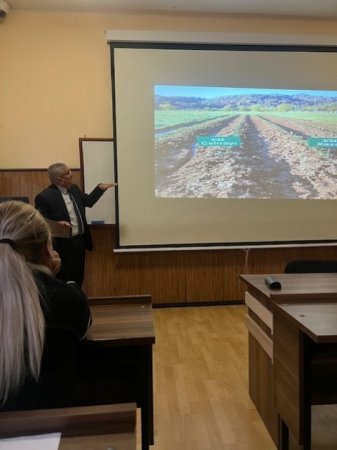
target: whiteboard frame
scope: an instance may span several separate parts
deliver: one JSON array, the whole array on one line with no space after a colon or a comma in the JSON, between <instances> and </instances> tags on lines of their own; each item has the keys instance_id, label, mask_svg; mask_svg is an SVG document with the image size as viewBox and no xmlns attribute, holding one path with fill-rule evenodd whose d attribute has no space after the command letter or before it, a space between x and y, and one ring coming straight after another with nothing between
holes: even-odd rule
<instances>
[{"instance_id":1,"label":"whiteboard frame","mask_svg":"<svg viewBox=\"0 0 337 450\"><path fill-rule=\"evenodd\" d=\"M82 191L89 193L100 183L110 183L115 182L115 167L114 140L111 138L83 138L79 138L80 166L82 182ZM108 189L93 208L87 208L86 213L88 224L92 226L100 226L115 225L116 221L115 212L115 189ZM111 153L107 154L107 143L111 143ZM91 164L88 164L88 155L90 155L89 160ZM91 163L98 162L98 166ZM101 172L102 167L104 167L104 171Z\"/></svg>"}]
</instances>

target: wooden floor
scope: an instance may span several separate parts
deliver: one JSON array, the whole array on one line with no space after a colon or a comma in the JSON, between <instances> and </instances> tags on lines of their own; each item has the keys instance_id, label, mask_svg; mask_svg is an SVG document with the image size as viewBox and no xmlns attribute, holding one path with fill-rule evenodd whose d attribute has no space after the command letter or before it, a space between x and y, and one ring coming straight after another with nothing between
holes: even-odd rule
<instances>
[{"instance_id":1,"label":"wooden floor","mask_svg":"<svg viewBox=\"0 0 337 450\"><path fill-rule=\"evenodd\" d=\"M201 306L195 307L154 309L156 340L154 348L154 381L155 445L150 449L157 450L276 450L275 446L264 426L248 394L247 332L244 322L246 306ZM318 415L331 431L327 435L323 429L315 429L313 450L337 450L337 413L326 410ZM136 449L140 449L140 435Z\"/></svg>"}]
</instances>

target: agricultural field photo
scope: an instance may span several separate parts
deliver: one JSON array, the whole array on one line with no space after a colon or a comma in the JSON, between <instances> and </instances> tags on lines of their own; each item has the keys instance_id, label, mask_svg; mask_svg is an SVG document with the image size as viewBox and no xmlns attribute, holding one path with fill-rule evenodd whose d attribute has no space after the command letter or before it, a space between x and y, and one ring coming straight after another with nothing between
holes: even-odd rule
<instances>
[{"instance_id":1,"label":"agricultural field photo","mask_svg":"<svg viewBox=\"0 0 337 450\"><path fill-rule=\"evenodd\" d=\"M155 196L159 198L256 198L299 199L337 199L337 91L211 87L185 86L168 86L156 85L154 91Z\"/></svg>"}]
</instances>

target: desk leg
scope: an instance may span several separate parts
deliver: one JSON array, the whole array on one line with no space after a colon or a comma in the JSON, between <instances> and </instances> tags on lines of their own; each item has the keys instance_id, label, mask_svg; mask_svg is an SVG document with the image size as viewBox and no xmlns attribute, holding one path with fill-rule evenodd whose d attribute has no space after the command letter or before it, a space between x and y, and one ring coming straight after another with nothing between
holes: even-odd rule
<instances>
[{"instance_id":1,"label":"desk leg","mask_svg":"<svg viewBox=\"0 0 337 450\"><path fill-rule=\"evenodd\" d=\"M300 377L301 375L303 389L301 393L302 397L302 413L303 415L301 419L302 425L303 450L311 450L311 406L311 366L310 362L312 342L308 337L302 334L301 345L301 352L302 358L300 361Z\"/></svg>"},{"instance_id":2,"label":"desk leg","mask_svg":"<svg viewBox=\"0 0 337 450\"><path fill-rule=\"evenodd\" d=\"M288 427L285 422L284 422L280 416L278 416L278 450L289 450L289 431Z\"/></svg>"},{"instance_id":3,"label":"desk leg","mask_svg":"<svg viewBox=\"0 0 337 450\"><path fill-rule=\"evenodd\" d=\"M310 419L306 420L306 424L304 437L303 446L303 450L311 450L311 415L309 411L309 418ZM310 404L309 407L310 408ZM310 411L310 409L308 410Z\"/></svg>"},{"instance_id":4,"label":"desk leg","mask_svg":"<svg viewBox=\"0 0 337 450\"><path fill-rule=\"evenodd\" d=\"M141 406L142 450L148 450L150 445L154 445L154 431L153 408L153 369L152 346L145 346L142 350L144 353L141 359L143 361L141 369L141 400L142 404Z\"/></svg>"}]
</instances>

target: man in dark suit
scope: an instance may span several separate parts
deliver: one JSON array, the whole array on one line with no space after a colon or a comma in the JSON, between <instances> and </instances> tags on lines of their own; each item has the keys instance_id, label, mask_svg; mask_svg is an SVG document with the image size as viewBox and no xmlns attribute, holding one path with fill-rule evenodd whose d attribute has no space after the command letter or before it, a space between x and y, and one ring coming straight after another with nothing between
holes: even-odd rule
<instances>
[{"instance_id":1,"label":"man in dark suit","mask_svg":"<svg viewBox=\"0 0 337 450\"><path fill-rule=\"evenodd\" d=\"M105 184L101 183L89 194L82 193L78 186L72 183L72 173L70 168L65 164L61 163L51 164L48 170L49 177L52 184L36 196L35 201L35 206L41 213L46 218L57 222L71 229L70 238L54 238L54 245L61 258L61 269L57 276L66 281L74 281L81 287L84 275L85 255L85 250L92 250L93 246L90 231L86 220L85 207L91 207L96 203L106 190L117 184L114 183Z\"/></svg>"}]
</instances>

